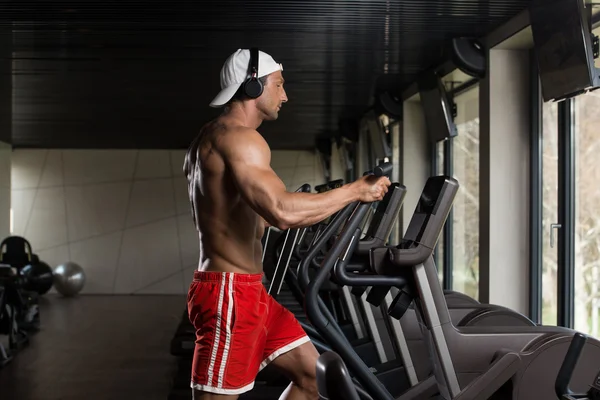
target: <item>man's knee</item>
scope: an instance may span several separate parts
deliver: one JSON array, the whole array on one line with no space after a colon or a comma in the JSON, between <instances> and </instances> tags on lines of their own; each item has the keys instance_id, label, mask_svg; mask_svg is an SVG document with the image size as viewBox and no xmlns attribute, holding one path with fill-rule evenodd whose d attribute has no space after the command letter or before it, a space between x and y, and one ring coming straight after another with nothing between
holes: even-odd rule
<instances>
[{"instance_id":1,"label":"man's knee","mask_svg":"<svg viewBox=\"0 0 600 400\"><path fill-rule=\"evenodd\" d=\"M292 382L299 387L305 392L312 395L311 397L318 395L316 380L316 363L319 355L315 348L314 352L306 350L302 356L301 364L304 368L298 369Z\"/></svg>"},{"instance_id":2,"label":"man's knee","mask_svg":"<svg viewBox=\"0 0 600 400\"><path fill-rule=\"evenodd\" d=\"M316 375L316 371L314 372L310 371L306 371L310 373L308 373L304 374L301 379L300 382L294 382L298 385L305 391L314 394L318 393L317 392Z\"/></svg>"}]
</instances>

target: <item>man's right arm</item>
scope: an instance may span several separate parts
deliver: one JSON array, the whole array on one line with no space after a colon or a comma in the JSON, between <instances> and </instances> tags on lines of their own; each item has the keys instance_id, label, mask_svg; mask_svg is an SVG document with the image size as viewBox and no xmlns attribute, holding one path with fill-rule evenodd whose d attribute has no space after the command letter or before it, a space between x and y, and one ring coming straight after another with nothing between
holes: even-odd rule
<instances>
[{"instance_id":1,"label":"man's right arm","mask_svg":"<svg viewBox=\"0 0 600 400\"><path fill-rule=\"evenodd\" d=\"M283 230L289 228L297 228L314 225L351 203L355 201L368 199L371 192L367 193L372 186L372 201L381 199L387 190L387 184L380 184L381 188L359 182L345 185L339 188L323 193L291 193L287 191L285 185L272 169L270 165L271 158L268 144L258 132L250 129L246 129L224 134L218 146L230 173L246 202L270 224Z\"/></svg>"}]
</instances>

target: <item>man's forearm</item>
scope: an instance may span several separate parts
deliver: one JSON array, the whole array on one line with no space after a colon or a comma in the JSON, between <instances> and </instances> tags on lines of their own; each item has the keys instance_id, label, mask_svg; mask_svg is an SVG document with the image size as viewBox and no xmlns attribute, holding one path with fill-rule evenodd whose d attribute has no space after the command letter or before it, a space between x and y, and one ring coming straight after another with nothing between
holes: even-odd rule
<instances>
[{"instance_id":1,"label":"man's forearm","mask_svg":"<svg viewBox=\"0 0 600 400\"><path fill-rule=\"evenodd\" d=\"M352 186L349 184L333 190L318 194L310 193L286 193L285 197L281 199L280 206L282 210L282 214L285 225L290 228L299 228L311 226L321 221L330 216L352 202L358 201L358 195Z\"/></svg>"}]
</instances>

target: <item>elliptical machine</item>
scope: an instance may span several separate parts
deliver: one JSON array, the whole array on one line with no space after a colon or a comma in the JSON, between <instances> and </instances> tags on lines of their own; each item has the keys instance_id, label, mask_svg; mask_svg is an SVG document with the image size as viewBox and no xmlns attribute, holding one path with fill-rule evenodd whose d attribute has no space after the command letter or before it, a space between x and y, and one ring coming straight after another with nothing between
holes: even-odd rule
<instances>
[{"instance_id":1,"label":"elliptical machine","mask_svg":"<svg viewBox=\"0 0 600 400\"><path fill-rule=\"evenodd\" d=\"M441 398L450 400L520 399L552 399L556 397L553 377L558 375L563 359L576 332L568 328L535 326L515 327L457 327L452 324L433 260L432 254L458 189L458 182L450 177L431 177L427 182L407 231L406 240L395 247L384 247L371 249L371 271L381 278L396 282L403 279L407 295L414 299L419 318L425 326L426 340L434 366L434 378ZM600 341L590 338L582 345L583 351L571 377L571 383L575 391L584 392L595 379L600 368ZM363 368L336 338L336 332L324 326L319 326L334 344L334 348L353 371L356 366L357 377L375 399L394 399L370 374L366 374ZM429 379L409 389L399 399L413 399L424 398L417 395ZM307 307L307 314L314 316L317 324L321 322L313 307ZM339 249L330 256L337 257L342 253ZM310 298L314 296L309 288Z\"/></svg>"}]
</instances>

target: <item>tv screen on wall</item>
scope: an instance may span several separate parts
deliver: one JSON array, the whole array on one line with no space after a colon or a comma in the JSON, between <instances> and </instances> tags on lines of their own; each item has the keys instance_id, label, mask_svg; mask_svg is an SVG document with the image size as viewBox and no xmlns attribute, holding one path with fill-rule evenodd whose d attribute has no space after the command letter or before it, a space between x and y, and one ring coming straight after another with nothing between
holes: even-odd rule
<instances>
[{"instance_id":1,"label":"tv screen on wall","mask_svg":"<svg viewBox=\"0 0 600 400\"><path fill-rule=\"evenodd\" d=\"M591 30L591 4L586 4L586 0L533 0L530 6L530 20L534 44L534 51L536 56L544 101L557 101L577 95L598 86L598 74L594 64L593 37Z\"/></svg>"}]
</instances>

